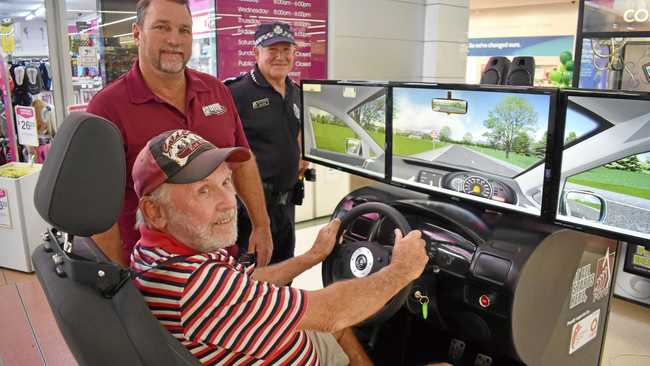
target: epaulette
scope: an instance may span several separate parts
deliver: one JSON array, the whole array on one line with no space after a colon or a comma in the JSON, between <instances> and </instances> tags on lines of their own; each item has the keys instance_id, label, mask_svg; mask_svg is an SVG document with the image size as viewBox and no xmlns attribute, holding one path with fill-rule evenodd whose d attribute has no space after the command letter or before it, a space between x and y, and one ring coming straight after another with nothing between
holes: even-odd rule
<instances>
[{"instance_id":1,"label":"epaulette","mask_svg":"<svg viewBox=\"0 0 650 366\"><path fill-rule=\"evenodd\" d=\"M225 85L229 85L233 83L242 79L246 74L242 74L240 75L235 77L231 77L223 80L223 82Z\"/></svg>"}]
</instances>

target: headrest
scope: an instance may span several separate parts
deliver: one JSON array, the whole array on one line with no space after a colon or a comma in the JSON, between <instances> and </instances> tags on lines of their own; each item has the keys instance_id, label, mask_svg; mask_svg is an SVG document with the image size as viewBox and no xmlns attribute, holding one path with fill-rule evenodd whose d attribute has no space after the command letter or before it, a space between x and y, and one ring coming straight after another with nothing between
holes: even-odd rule
<instances>
[{"instance_id":1,"label":"headrest","mask_svg":"<svg viewBox=\"0 0 650 366\"><path fill-rule=\"evenodd\" d=\"M126 169L123 142L120 132L114 124L97 116L87 113L71 113L64 121L53 141L46 160L40 172L34 195L34 202L37 210L44 220L57 229L77 236L89 236L106 231L115 223L122 206L125 187Z\"/></svg>"}]
</instances>

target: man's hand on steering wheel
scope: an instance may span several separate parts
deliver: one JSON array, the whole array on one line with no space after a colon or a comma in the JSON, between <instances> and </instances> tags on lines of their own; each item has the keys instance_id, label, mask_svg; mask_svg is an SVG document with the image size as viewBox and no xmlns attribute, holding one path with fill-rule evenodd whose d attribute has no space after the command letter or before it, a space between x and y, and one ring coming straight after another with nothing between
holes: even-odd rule
<instances>
[{"instance_id":1,"label":"man's hand on steering wheel","mask_svg":"<svg viewBox=\"0 0 650 366\"><path fill-rule=\"evenodd\" d=\"M412 230L404 238L400 229L395 229L395 242L392 253L391 264L403 270L406 277L410 281L414 280L420 277L429 259L426 252L425 243L419 230Z\"/></svg>"},{"instance_id":2,"label":"man's hand on steering wheel","mask_svg":"<svg viewBox=\"0 0 650 366\"><path fill-rule=\"evenodd\" d=\"M320 263L328 257L336 245L336 239L337 233L341 224L341 220L337 218L328 223L327 225L320 229L318 235L308 253L313 257L315 263Z\"/></svg>"}]
</instances>

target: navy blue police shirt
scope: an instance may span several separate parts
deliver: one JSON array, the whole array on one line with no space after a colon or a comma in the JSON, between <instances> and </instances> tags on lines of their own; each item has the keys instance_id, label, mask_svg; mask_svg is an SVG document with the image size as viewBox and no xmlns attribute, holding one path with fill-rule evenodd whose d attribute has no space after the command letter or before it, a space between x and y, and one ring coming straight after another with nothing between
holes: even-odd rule
<instances>
[{"instance_id":1,"label":"navy blue police shirt","mask_svg":"<svg viewBox=\"0 0 650 366\"><path fill-rule=\"evenodd\" d=\"M224 83L230 88L248 141L257 161L262 180L267 184L271 184L275 192L284 192L292 190L297 181L300 155L300 150L297 140L300 129L300 87L287 77L284 99L264 78L256 64L254 69L247 73L235 78L226 79Z\"/></svg>"}]
</instances>

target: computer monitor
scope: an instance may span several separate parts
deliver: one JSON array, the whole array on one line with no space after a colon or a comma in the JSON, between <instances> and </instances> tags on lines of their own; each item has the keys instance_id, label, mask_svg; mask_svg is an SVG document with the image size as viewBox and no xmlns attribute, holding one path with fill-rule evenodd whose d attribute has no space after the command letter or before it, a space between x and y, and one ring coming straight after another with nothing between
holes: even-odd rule
<instances>
[{"instance_id":1,"label":"computer monitor","mask_svg":"<svg viewBox=\"0 0 650 366\"><path fill-rule=\"evenodd\" d=\"M628 243L627 248L627 253L625 253L624 269L626 272L642 276L646 278L650 278L650 243L640 244Z\"/></svg>"},{"instance_id":2,"label":"computer monitor","mask_svg":"<svg viewBox=\"0 0 650 366\"><path fill-rule=\"evenodd\" d=\"M541 215L547 140L547 133L554 109L555 91L550 89L516 88L490 88L474 86L459 86L452 88L442 85L404 84L393 88L392 118L392 182L421 191L444 194L488 205L535 215Z\"/></svg>"},{"instance_id":3,"label":"computer monitor","mask_svg":"<svg viewBox=\"0 0 650 366\"><path fill-rule=\"evenodd\" d=\"M385 150L387 86L379 84L305 80L302 85L303 95L303 133L304 157L313 162L381 180L385 180Z\"/></svg>"},{"instance_id":4,"label":"computer monitor","mask_svg":"<svg viewBox=\"0 0 650 366\"><path fill-rule=\"evenodd\" d=\"M644 93L620 93L571 90L561 92L560 105L565 112L559 130L564 130L564 134L558 134L558 144L563 145L558 197L556 211L556 221L575 228L591 230L598 234L633 241L647 241L650 237L650 96Z\"/></svg>"}]
</instances>

